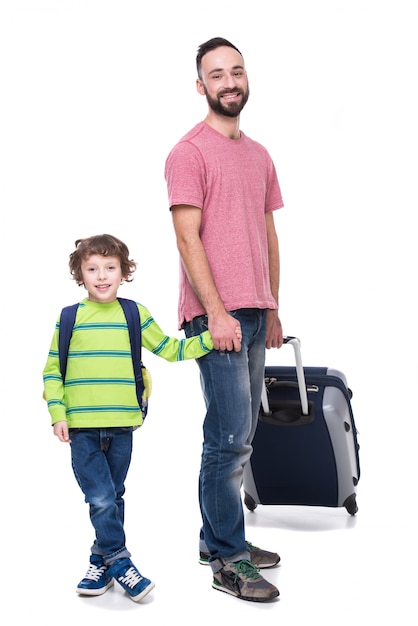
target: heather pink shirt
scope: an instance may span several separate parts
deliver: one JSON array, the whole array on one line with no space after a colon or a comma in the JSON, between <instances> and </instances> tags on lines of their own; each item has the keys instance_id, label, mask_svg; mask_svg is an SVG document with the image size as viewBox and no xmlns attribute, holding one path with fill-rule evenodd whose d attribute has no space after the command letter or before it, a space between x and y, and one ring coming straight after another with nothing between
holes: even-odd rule
<instances>
[{"instance_id":1,"label":"heather pink shirt","mask_svg":"<svg viewBox=\"0 0 418 626\"><path fill-rule=\"evenodd\" d=\"M175 145L167 158L165 170L170 208L175 205L191 205L202 209L201 237L218 291L227 311L243 308L277 309L277 305L271 293L269 275L265 213L283 207L282 197L274 165L266 149L242 133L240 140L232 140L217 132L204 122L200 122ZM180 284L178 318L179 326L206 312L195 294L180 262Z\"/></svg>"}]
</instances>

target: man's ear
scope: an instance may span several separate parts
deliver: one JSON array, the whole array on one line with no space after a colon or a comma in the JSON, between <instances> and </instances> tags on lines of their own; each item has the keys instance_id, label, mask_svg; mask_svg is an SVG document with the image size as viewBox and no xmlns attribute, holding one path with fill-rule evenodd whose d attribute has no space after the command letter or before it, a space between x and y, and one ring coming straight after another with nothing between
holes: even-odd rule
<instances>
[{"instance_id":1,"label":"man's ear","mask_svg":"<svg viewBox=\"0 0 418 626\"><path fill-rule=\"evenodd\" d=\"M196 79L196 86L197 90L200 95L205 95L205 92L203 83L200 78Z\"/></svg>"}]
</instances>

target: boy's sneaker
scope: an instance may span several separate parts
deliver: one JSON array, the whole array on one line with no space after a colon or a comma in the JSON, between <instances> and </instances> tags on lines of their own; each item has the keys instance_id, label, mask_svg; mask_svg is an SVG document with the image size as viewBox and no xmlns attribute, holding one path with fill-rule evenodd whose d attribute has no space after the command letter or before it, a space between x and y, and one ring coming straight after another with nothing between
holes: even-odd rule
<instances>
[{"instance_id":1,"label":"boy's sneaker","mask_svg":"<svg viewBox=\"0 0 418 626\"><path fill-rule=\"evenodd\" d=\"M138 602L150 592L154 588L155 584L148 579L142 576L129 558L122 558L116 560L108 569L108 573L115 578L115 579L128 594L133 601Z\"/></svg>"},{"instance_id":2,"label":"boy's sneaker","mask_svg":"<svg viewBox=\"0 0 418 626\"><path fill-rule=\"evenodd\" d=\"M90 564L87 572L85 576L78 585L76 591L81 595L97 596L106 592L106 590L114 584L113 578L109 575L107 566L105 565L101 556L93 553L90 557Z\"/></svg>"},{"instance_id":3,"label":"boy's sneaker","mask_svg":"<svg viewBox=\"0 0 418 626\"><path fill-rule=\"evenodd\" d=\"M237 562L228 563L214 575L212 586L213 588L230 594L240 599L257 602L268 602L279 596L279 592L277 588L262 577L259 573L259 569L249 561L245 560Z\"/></svg>"},{"instance_id":4,"label":"boy's sneaker","mask_svg":"<svg viewBox=\"0 0 418 626\"><path fill-rule=\"evenodd\" d=\"M269 568L276 566L280 561L280 556L276 553L271 552L263 550L246 541L247 547L250 553L250 562L260 569ZM200 556L199 560L200 564L205 565L209 565L209 559L210 555L206 552L200 551Z\"/></svg>"}]
</instances>

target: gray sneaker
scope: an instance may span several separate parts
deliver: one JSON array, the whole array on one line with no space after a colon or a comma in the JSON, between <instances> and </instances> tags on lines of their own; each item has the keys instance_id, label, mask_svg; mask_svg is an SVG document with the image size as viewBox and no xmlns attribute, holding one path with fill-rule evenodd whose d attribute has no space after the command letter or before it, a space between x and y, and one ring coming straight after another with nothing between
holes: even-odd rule
<instances>
[{"instance_id":1,"label":"gray sneaker","mask_svg":"<svg viewBox=\"0 0 418 626\"><path fill-rule=\"evenodd\" d=\"M240 599L257 602L268 602L279 596L279 590L263 578L259 573L259 569L249 561L245 560L237 562L228 563L214 575L212 586L213 588L230 594Z\"/></svg>"},{"instance_id":2,"label":"gray sneaker","mask_svg":"<svg viewBox=\"0 0 418 626\"><path fill-rule=\"evenodd\" d=\"M280 561L280 556L276 553L263 550L247 541L246 540L247 549L249 550L251 563L260 569L270 568L276 566ZM210 554L206 552L200 550L199 563L203 565L209 565L209 560Z\"/></svg>"}]
</instances>

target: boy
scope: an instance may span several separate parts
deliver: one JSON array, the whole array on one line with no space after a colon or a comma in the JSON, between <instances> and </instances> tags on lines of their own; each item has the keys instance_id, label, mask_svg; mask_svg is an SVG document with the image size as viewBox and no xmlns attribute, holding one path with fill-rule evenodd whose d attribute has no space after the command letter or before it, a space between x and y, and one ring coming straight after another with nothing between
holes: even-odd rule
<instances>
[{"instance_id":1,"label":"boy","mask_svg":"<svg viewBox=\"0 0 418 626\"><path fill-rule=\"evenodd\" d=\"M86 288L88 295L79 305L69 348L67 370L64 383L61 373L58 350L59 324L58 320L43 374L44 389L54 433L60 441L69 443L74 474L89 506L90 520L95 531L88 571L77 587L77 594L93 596L101 595L117 581L133 601L138 602L153 589L154 583L142 575L130 559L131 555L126 546L124 527L124 485L131 459L133 430L142 424L143 418L137 398L127 322L117 296L119 285L124 281L130 282L137 263L129 258L129 250L125 244L114 236L103 234L75 241L76 248L70 256L69 266L73 279ZM140 312L142 345L151 352L171 362L202 357L213 349L213 344L209 331L190 339L178 339L166 336L143 305L136 303Z\"/></svg>"}]
</instances>

